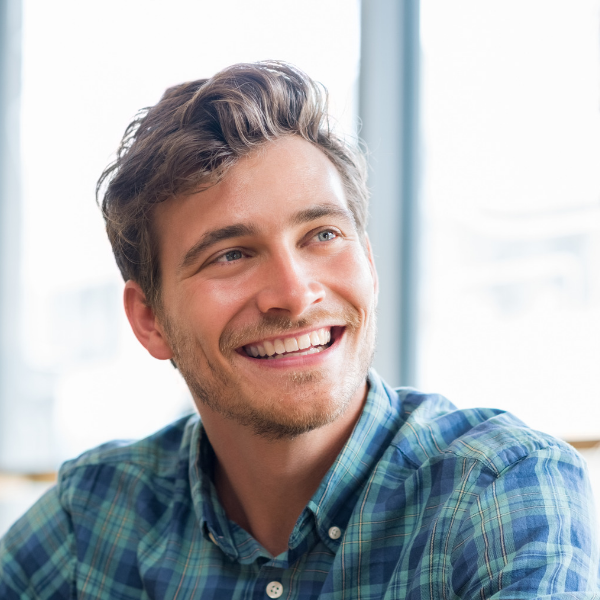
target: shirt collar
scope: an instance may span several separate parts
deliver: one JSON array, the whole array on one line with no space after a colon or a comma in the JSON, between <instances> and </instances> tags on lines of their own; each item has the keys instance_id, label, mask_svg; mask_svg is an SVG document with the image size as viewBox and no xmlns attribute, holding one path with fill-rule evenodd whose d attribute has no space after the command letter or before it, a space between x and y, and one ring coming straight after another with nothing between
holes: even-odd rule
<instances>
[{"instance_id":1,"label":"shirt collar","mask_svg":"<svg viewBox=\"0 0 600 600\"><path fill-rule=\"evenodd\" d=\"M399 408L400 401L396 392L387 386L375 371L371 368L368 378L369 390L363 411L350 437L307 506L314 514L319 535L324 543L335 553L342 537L335 538L338 532L330 532L332 527L337 527L342 535L359 498L381 457L391 442L397 430L401 412Z\"/></svg>"},{"instance_id":2,"label":"shirt collar","mask_svg":"<svg viewBox=\"0 0 600 600\"><path fill-rule=\"evenodd\" d=\"M351 435L298 520L290 538L289 548L305 551L313 520L318 537L332 552L336 552L351 514L365 485L382 455L389 445L398 427L401 412L399 408L400 401L396 392L387 386L374 370L370 370L368 377L369 390L363 411ZM191 438L189 472L192 499L197 516L206 536L212 536L221 549L231 558L246 563L254 561L258 556L271 557L268 553L252 538L228 519L219 500L213 482L213 474L215 458L214 451L199 421Z\"/></svg>"},{"instance_id":3,"label":"shirt collar","mask_svg":"<svg viewBox=\"0 0 600 600\"><path fill-rule=\"evenodd\" d=\"M189 474L192 502L204 536L211 539L215 543L233 560L238 560L240 556L234 534L236 528L241 529L228 519L220 502L213 482L215 459L215 455L201 422L199 420L191 440L190 451Z\"/></svg>"}]
</instances>

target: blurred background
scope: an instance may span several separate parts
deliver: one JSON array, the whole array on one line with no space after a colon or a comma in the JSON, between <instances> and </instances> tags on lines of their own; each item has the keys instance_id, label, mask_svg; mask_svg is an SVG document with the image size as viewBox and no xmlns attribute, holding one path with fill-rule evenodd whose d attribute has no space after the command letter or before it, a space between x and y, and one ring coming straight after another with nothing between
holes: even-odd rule
<instances>
[{"instance_id":1,"label":"blurred background","mask_svg":"<svg viewBox=\"0 0 600 600\"><path fill-rule=\"evenodd\" d=\"M51 484L60 462L109 439L143 437L193 408L188 391L171 363L152 360L131 334L121 306L122 285L94 198L96 179L113 156L122 133L139 108L155 104L168 85L208 76L231 63L280 58L295 64L329 88L332 114L350 139L359 136L368 143L372 197L370 234L380 275L379 343L375 366L389 383L443 393L459 407L490 406L511 410L529 424L573 443L588 459L595 489L600 483L600 127L600 0L421 0L219 0L111 0L80 2L73 0L0 0L0 534Z\"/></svg>"}]
</instances>

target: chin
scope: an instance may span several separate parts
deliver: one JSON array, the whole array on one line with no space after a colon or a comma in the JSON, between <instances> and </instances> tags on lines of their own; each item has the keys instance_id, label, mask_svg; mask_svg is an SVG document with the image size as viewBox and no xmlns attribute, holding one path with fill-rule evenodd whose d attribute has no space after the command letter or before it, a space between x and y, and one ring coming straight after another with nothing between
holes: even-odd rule
<instances>
[{"instance_id":1,"label":"chin","mask_svg":"<svg viewBox=\"0 0 600 600\"><path fill-rule=\"evenodd\" d=\"M220 415L250 429L257 436L273 440L288 438L293 438L332 423L343 414L351 402L352 396L342 393L339 385L335 388L323 381L323 376L319 373L301 371L289 375L287 384L283 390L272 392L266 390L257 398L250 397L236 386L237 390L231 389L226 393L221 389L218 396L211 394L205 385L199 387L198 382L188 382L201 414L203 406Z\"/></svg>"}]
</instances>

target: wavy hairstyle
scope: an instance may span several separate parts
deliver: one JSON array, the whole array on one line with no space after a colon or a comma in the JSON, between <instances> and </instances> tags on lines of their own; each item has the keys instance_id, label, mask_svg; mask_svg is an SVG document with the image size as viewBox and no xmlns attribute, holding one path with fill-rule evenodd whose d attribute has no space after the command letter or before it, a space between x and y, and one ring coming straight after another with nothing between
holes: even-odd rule
<instances>
[{"instance_id":1,"label":"wavy hairstyle","mask_svg":"<svg viewBox=\"0 0 600 600\"><path fill-rule=\"evenodd\" d=\"M140 111L126 129L115 159L102 173L96 186L96 199L102 210L116 262L125 281L132 279L140 285L150 307L160 309L160 271L155 237L152 232L153 206L168 199L201 190L221 180L232 165L261 145L285 136L297 135L320 148L336 167L342 178L349 206L360 232L366 228L368 197L365 162L359 148L349 144L334 132L327 110L327 91L292 65L276 61L265 62L236 64L223 70L210 79L201 79L169 88L156 105Z\"/></svg>"}]
</instances>

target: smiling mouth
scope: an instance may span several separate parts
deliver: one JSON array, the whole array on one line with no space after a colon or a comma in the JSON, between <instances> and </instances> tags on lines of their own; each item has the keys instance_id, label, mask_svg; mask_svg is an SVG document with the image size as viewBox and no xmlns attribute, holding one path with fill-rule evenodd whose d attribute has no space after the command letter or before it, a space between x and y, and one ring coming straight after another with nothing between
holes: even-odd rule
<instances>
[{"instance_id":1,"label":"smiling mouth","mask_svg":"<svg viewBox=\"0 0 600 600\"><path fill-rule=\"evenodd\" d=\"M330 347L338 336L332 334L332 330L337 329L342 330L338 327L334 328L326 327L304 334L297 336L290 336L269 340L265 340L243 346L243 352L250 357L260 359L276 359L293 356L301 356L318 353L323 351Z\"/></svg>"}]
</instances>

